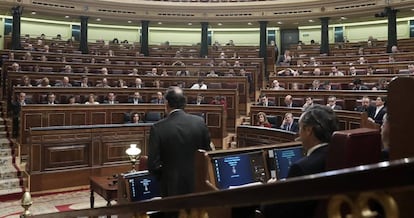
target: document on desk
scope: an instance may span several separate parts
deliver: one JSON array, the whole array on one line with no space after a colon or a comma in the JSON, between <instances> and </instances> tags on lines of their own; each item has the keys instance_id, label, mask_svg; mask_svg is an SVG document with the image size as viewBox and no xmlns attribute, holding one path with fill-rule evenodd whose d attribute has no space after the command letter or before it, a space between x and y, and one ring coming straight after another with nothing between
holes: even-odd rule
<instances>
[{"instance_id":1,"label":"document on desk","mask_svg":"<svg viewBox=\"0 0 414 218\"><path fill-rule=\"evenodd\" d=\"M254 183L249 183L241 185L235 186L229 186L229 188L227 189L232 189L246 187L255 186L263 184L262 182L252 182Z\"/></svg>"}]
</instances>

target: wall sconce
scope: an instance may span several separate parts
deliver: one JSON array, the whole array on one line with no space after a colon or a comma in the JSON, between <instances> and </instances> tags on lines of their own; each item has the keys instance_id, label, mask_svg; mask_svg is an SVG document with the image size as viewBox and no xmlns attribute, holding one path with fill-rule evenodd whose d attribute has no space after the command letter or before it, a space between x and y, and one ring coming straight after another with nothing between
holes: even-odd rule
<instances>
[{"instance_id":1,"label":"wall sconce","mask_svg":"<svg viewBox=\"0 0 414 218\"><path fill-rule=\"evenodd\" d=\"M130 144L130 146L127 150L126 148L126 153L129 157L132 164L132 170L129 172L136 172L135 166L138 161L138 165L139 164L139 160L141 152L141 149L137 147L137 144Z\"/></svg>"}]
</instances>

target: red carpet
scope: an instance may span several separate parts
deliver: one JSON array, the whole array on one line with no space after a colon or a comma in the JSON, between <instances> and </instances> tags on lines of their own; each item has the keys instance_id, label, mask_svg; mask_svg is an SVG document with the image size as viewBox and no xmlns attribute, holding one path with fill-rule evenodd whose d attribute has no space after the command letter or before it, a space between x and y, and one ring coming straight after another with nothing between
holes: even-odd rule
<instances>
[{"instance_id":1,"label":"red carpet","mask_svg":"<svg viewBox=\"0 0 414 218\"><path fill-rule=\"evenodd\" d=\"M89 189L82 189L84 190L71 191L55 193L51 193L36 195L32 196L33 205L29 209L30 212L35 215L63 211L68 211L72 210L85 209L90 207L90 193ZM21 204L20 200L9 201L1 202L0 218L18 218L24 209L20 206ZM102 207L106 206L106 201L95 193L95 207Z\"/></svg>"}]
</instances>

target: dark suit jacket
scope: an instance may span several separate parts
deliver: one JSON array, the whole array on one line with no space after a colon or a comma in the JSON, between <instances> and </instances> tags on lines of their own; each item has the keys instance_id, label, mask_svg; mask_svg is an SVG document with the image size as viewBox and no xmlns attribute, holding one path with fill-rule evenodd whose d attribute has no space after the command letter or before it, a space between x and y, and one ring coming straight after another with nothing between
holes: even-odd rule
<instances>
[{"instance_id":1,"label":"dark suit jacket","mask_svg":"<svg viewBox=\"0 0 414 218\"><path fill-rule=\"evenodd\" d=\"M333 109L334 110L342 110L342 107L339 105L335 105Z\"/></svg>"},{"instance_id":2,"label":"dark suit jacket","mask_svg":"<svg viewBox=\"0 0 414 218\"><path fill-rule=\"evenodd\" d=\"M383 117L387 111L386 107L385 106L382 108L381 109L375 117L376 108L374 106L373 110L367 115L372 118L375 122L376 123L381 125L383 122Z\"/></svg>"},{"instance_id":3,"label":"dark suit jacket","mask_svg":"<svg viewBox=\"0 0 414 218\"><path fill-rule=\"evenodd\" d=\"M151 103L156 104L164 104L164 100L163 99L159 101L161 101L162 102L158 103L158 99L153 99L152 98Z\"/></svg>"},{"instance_id":4,"label":"dark suit jacket","mask_svg":"<svg viewBox=\"0 0 414 218\"><path fill-rule=\"evenodd\" d=\"M189 104L197 104L197 101L195 100L191 101L190 100ZM201 101L200 104L207 104L207 102L203 101Z\"/></svg>"},{"instance_id":5,"label":"dark suit jacket","mask_svg":"<svg viewBox=\"0 0 414 218\"><path fill-rule=\"evenodd\" d=\"M294 121L290 127L290 130L289 131L296 132L300 131L299 130L299 126L298 123ZM281 129L286 130L288 131L288 125L283 125L282 124Z\"/></svg>"},{"instance_id":6,"label":"dark suit jacket","mask_svg":"<svg viewBox=\"0 0 414 218\"><path fill-rule=\"evenodd\" d=\"M291 62L285 62L285 58L286 58L284 54L283 55L279 55L279 57L276 63L278 66L281 65L283 64L281 63L288 64Z\"/></svg>"},{"instance_id":7,"label":"dark suit jacket","mask_svg":"<svg viewBox=\"0 0 414 218\"><path fill-rule=\"evenodd\" d=\"M268 105L266 106L275 106L275 103L272 101L268 101ZM257 105L260 106L265 106L263 102L258 102Z\"/></svg>"},{"instance_id":8,"label":"dark suit jacket","mask_svg":"<svg viewBox=\"0 0 414 218\"><path fill-rule=\"evenodd\" d=\"M133 104L134 102L134 98L128 98L128 103ZM144 103L144 101L140 98L138 101L138 103Z\"/></svg>"},{"instance_id":9,"label":"dark suit jacket","mask_svg":"<svg viewBox=\"0 0 414 218\"><path fill-rule=\"evenodd\" d=\"M361 86L357 88L357 87L352 88L352 90L369 90L369 88L367 86L363 85L361 85Z\"/></svg>"},{"instance_id":10,"label":"dark suit jacket","mask_svg":"<svg viewBox=\"0 0 414 218\"><path fill-rule=\"evenodd\" d=\"M262 206L262 212L266 218L306 218L313 217L318 201L304 201L300 202L269 205ZM311 153L311 155L305 157L291 165L288 174L287 178L313 174L323 172L325 171L325 167L326 159L328 152L328 146L324 146L317 149Z\"/></svg>"},{"instance_id":11,"label":"dark suit jacket","mask_svg":"<svg viewBox=\"0 0 414 218\"><path fill-rule=\"evenodd\" d=\"M48 101L43 101L42 104L49 104ZM55 100L54 103L55 104L59 104L59 102Z\"/></svg>"},{"instance_id":12,"label":"dark suit jacket","mask_svg":"<svg viewBox=\"0 0 414 218\"><path fill-rule=\"evenodd\" d=\"M375 107L371 105L367 106L369 107L364 107L361 105L362 106L357 106L355 109L355 111L362 112L366 112L369 116L372 112L373 110L375 114Z\"/></svg>"},{"instance_id":13,"label":"dark suit jacket","mask_svg":"<svg viewBox=\"0 0 414 218\"><path fill-rule=\"evenodd\" d=\"M195 153L198 149L211 150L210 145L210 135L207 127L202 117L185 113L182 109L172 113L166 118L156 123L151 127L149 140L148 167L149 171L159 179L161 186L161 196L170 196L190 193L194 191L194 178L195 174L194 161L194 157Z\"/></svg>"},{"instance_id":14,"label":"dark suit jacket","mask_svg":"<svg viewBox=\"0 0 414 218\"><path fill-rule=\"evenodd\" d=\"M13 116L15 117L19 117L21 109L21 105L22 106L20 102L13 102L12 104L12 108ZM26 99L25 102L25 104L32 104L32 102L30 100Z\"/></svg>"},{"instance_id":15,"label":"dark suit jacket","mask_svg":"<svg viewBox=\"0 0 414 218\"><path fill-rule=\"evenodd\" d=\"M104 104L109 104L109 101L108 100L104 100L103 103ZM115 100L114 103L114 104L118 104L120 102Z\"/></svg>"}]
</instances>

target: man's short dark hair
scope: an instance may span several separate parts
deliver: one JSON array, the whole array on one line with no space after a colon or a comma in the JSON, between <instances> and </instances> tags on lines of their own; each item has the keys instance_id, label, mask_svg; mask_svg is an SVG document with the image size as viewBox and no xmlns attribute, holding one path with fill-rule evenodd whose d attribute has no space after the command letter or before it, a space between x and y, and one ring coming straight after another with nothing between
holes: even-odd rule
<instances>
[{"instance_id":1,"label":"man's short dark hair","mask_svg":"<svg viewBox=\"0 0 414 218\"><path fill-rule=\"evenodd\" d=\"M174 86L167 88L167 90L165 96L165 98L167 101L168 106L174 109L184 109L186 105L186 99L184 95L183 91L180 87Z\"/></svg>"},{"instance_id":2,"label":"man's short dark hair","mask_svg":"<svg viewBox=\"0 0 414 218\"><path fill-rule=\"evenodd\" d=\"M312 127L313 132L316 138L323 142L330 142L333 132L338 130L338 120L334 111L329 107L322 105L313 105L305 110L303 114L300 119L300 121L304 126L308 126Z\"/></svg>"}]
</instances>

